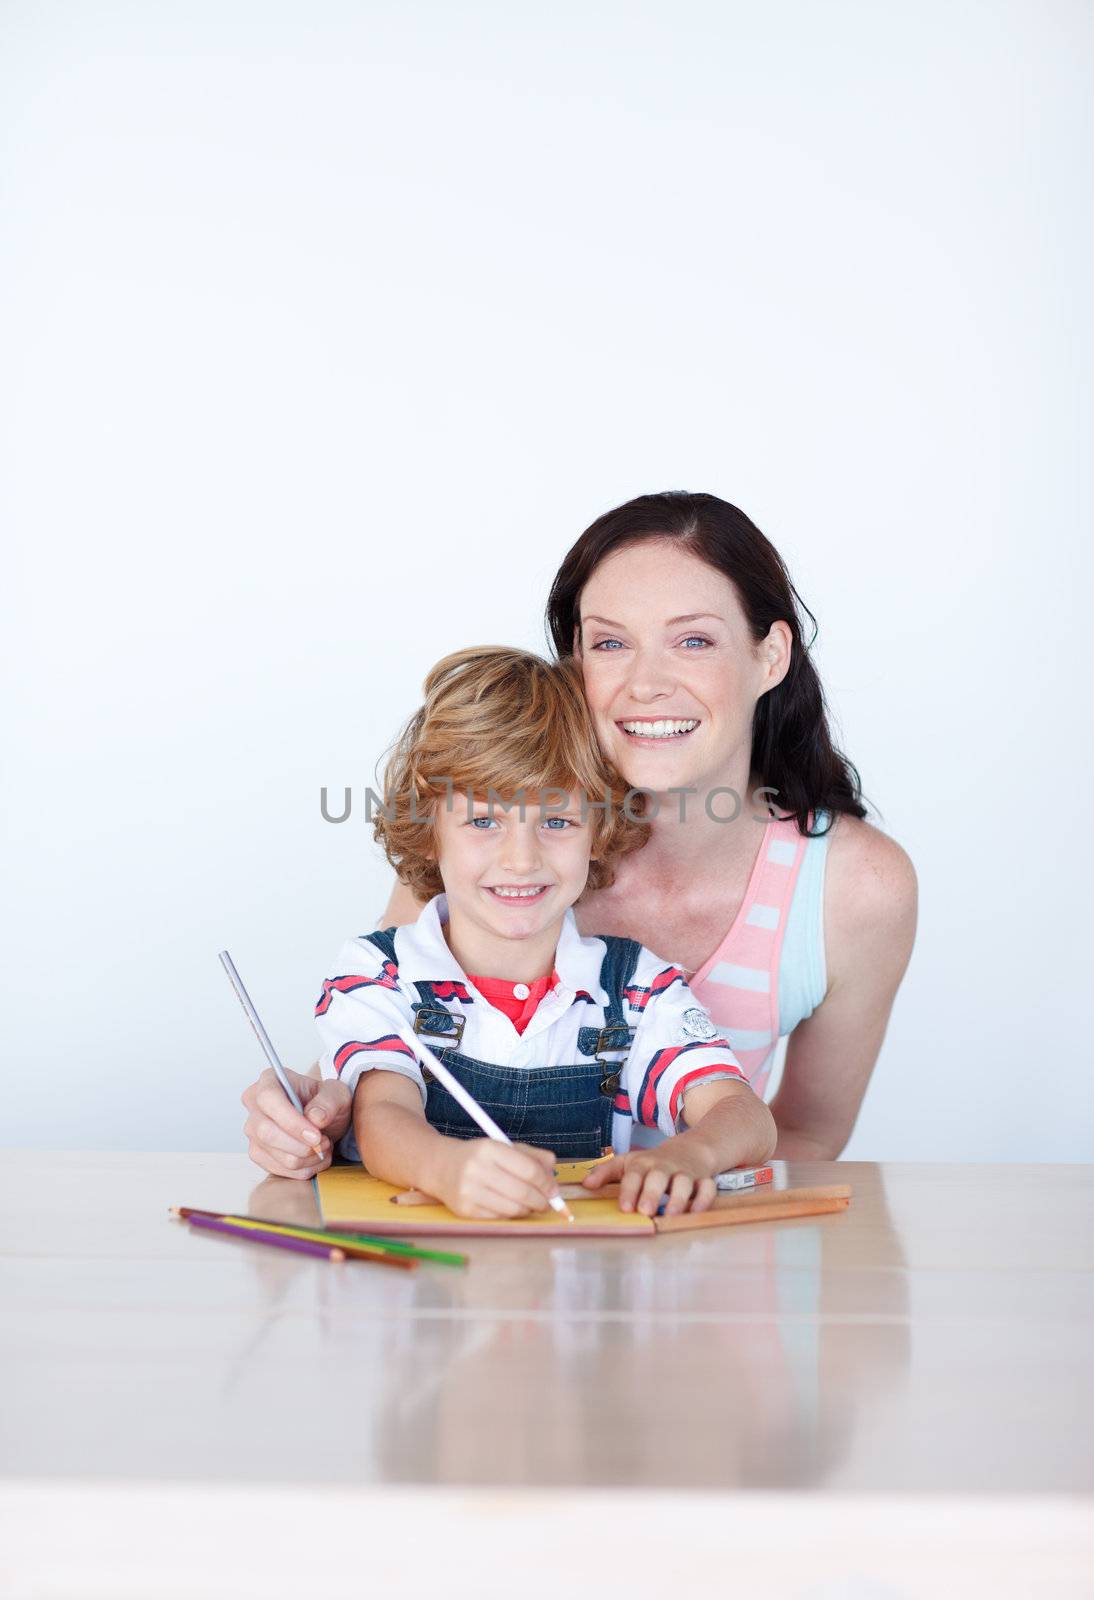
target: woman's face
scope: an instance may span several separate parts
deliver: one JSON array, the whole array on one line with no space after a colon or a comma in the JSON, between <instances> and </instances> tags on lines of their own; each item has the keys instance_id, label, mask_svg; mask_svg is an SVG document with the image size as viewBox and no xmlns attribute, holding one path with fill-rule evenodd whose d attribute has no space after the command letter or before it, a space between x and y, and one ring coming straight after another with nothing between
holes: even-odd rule
<instances>
[{"instance_id":1,"label":"woman's face","mask_svg":"<svg viewBox=\"0 0 1094 1600\"><path fill-rule=\"evenodd\" d=\"M646 539L613 552L594 571L580 597L580 635L576 647L582 666L585 689L602 747L629 785L662 793L670 787L708 789L717 783L748 782L753 714L758 698L784 676L789 660L789 628L776 622L765 641L753 642L734 584L700 558L663 539Z\"/></svg>"}]
</instances>

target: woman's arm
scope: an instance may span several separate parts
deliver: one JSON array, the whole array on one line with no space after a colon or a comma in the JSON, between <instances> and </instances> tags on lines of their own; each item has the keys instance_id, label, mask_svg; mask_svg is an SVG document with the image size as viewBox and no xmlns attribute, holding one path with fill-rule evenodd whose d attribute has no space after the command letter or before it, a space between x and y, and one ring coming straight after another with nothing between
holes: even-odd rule
<instances>
[{"instance_id":1,"label":"woman's arm","mask_svg":"<svg viewBox=\"0 0 1094 1600\"><path fill-rule=\"evenodd\" d=\"M850 1137L885 1034L893 1002L913 949L917 912L917 880L910 858L896 842L865 822L841 816L829 842L824 909L828 991L815 1012L796 1027L789 1038L783 1076L770 1106L779 1132L774 1158L787 1160L836 1159Z\"/></svg>"},{"instance_id":2,"label":"woman's arm","mask_svg":"<svg viewBox=\"0 0 1094 1600\"><path fill-rule=\"evenodd\" d=\"M250 1160L273 1175L309 1179L330 1165L334 1146L348 1128L352 1113L352 1098L345 1086L335 1079L321 1080L318 1060L304 1074L288 1073L305 1107L305 1120L293 1109L270 1068L244 1090L241 1100L248 1113L244 1126ZM383 929L415 921L424 905L398 879L377 925Z\"/></svg>"},{"instance_id":3,"label":"woman's arm","mask_svg":"<svg viewBox=\"0 0 1094 1600\"><path fill-rule=\"evenodd\" d=\"M417 899L412 890L397 878L385 908L377 924L380 929L406 925L417 920L426 903Z\"/></svg>"}]
</instances>

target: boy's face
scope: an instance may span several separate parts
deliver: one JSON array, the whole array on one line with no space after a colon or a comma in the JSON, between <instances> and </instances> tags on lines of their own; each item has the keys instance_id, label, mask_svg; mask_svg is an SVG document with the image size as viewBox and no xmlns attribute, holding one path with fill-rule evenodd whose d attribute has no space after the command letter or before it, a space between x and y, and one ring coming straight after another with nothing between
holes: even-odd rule
<instances>
[{"instance_id":1,"label":"boy's face","mask_svg":"<svg viewBox=\"0 0 1094 1600\"><path fill-rule=\"evenodd\" d=\"M449 914L467 931L473 929L480 939L534 940L550 931L556 936L564 914L585 889L591 857L593 816L582 819L579 795L568 795L565 806L541 809L537 792L528 791L523 821L516 805L506 812L499 803L476 799L469 806L467 794L456 790L448 805L439 801L434 820L437 862L449 904ZM547 799L558 800L559 791L551 790Z\"/></svg>"}]
</instances>

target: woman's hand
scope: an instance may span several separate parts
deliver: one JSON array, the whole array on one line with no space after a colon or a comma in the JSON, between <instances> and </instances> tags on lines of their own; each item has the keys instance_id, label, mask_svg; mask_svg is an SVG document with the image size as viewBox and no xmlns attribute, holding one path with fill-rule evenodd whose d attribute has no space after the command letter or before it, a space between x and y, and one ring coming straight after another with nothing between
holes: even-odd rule
<instances>
[{"instance_id":1,"label":"woman's hand","mask_svg":"<svg viewBox=\"0 0 1094 1600\"><path fill-rule=\"evenodd\" d=\"M268 1172L281 1177L311 1178L331 1164L333 1145L349 1127L353 1100L346 1086L334 1079L323 1080L291 1071L286 1073L306 1110L303 1117L292 1106L272 1069L268 1068L242 1093L242 1103L249 1111L244 1126L250 1159Z\"/></svg>"},{"instance_id":2,"label":"woman's hand","mask_svg":"<svg viewBox=\"0 0 1094 1600\"><path fill-rule=\"evenodd\" d=\"M710 1209L717 1194L716 1182L709 1170L709 1159L681 1134L650 1149L636 1150L597 1165L584 1177L583 1186L594 1192L615 1181L621 1184L618 1200L620 1211L635 1211L651 1217L657 1214L662 1197L668 1196L664 1214L673 1215L688 1211L698 1212Z\"/></svg>"},{"instance_id":3,"label":"woman's hand","mask_svg":"<svg viewBox=\"0 0 1094 1600\"><path fill-rule=\"evenodd\" d=\"M428 1186L457 1215L473 1219L515 1218L542 1211L559 1189L554 1176L555 1158L553 1153L524 1144L508 1144L485 1138L444 1140L446 1148L437 1163L436 1177Z\"/></svg>"}]
</instances>

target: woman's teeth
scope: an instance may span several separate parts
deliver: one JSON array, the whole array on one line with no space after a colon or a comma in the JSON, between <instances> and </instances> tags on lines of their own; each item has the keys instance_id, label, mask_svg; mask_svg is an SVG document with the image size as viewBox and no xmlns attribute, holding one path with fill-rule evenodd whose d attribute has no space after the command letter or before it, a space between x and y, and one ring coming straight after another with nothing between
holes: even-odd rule
<instances>
[{"instance_id":1,"label":"woman's teeth","mask_svg":"<svg viewBox=\"0 0 1094 1600\"><path fill-rule=\"evenodd\" d=\"M504 888L495 886L489 891L499 897L507 899L526 899L536 897L546 891L546 886L536 886L525 888Z\"/></svg>"},{"instance_id":2,"label":"woman's teeth","mask_svg":"<svg viewBox=\"0 0 1094 1600\"><path fill-rule=\"evenodd\" d=\"M660 720L647 722L625 721L621 725L628 734L644 738L669 738L689 733L699 725L697 720Z\"/></svg>"}]
</instances>

